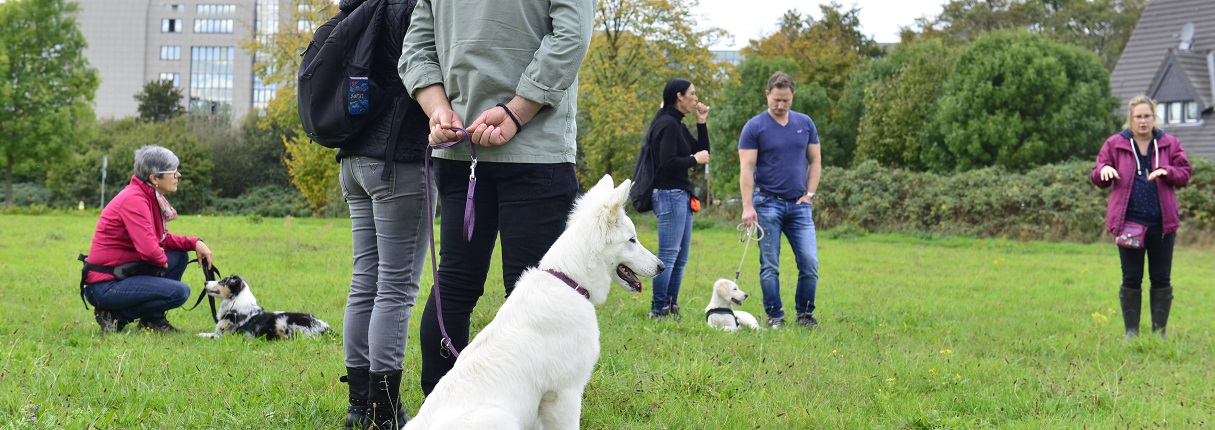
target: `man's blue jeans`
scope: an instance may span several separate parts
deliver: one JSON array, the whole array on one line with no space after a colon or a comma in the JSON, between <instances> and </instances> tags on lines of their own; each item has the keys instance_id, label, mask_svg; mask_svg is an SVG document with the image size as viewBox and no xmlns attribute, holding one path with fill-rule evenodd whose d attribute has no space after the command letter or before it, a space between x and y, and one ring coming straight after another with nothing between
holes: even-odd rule
<instances>
[{"instance_id":1,"label":"man's blue jeans","mask_svg":"<svg viewBox=\"0 0 1215 430\"><path fill-rule=\"evenodd\" d=\"M651 311L657 313L678 303L677 299L681 285L684 269L688 260L692 228L692 213L689 208L690 194L686 191L678 189L656 189L652 195L653 207L657 222L659 257L667 269L653 279L653 296Z\"/></svg>"},{"instance_id":2,"label":"man's blue jeans","mask_svg":"<svg viewBox=\"0 0 1215 430\"><path fill-rule=\"evenodd\" d=\"M164 277L146 276L134 276L118 281L108 281L90 284L86 288L86 297L90 303L99 308L109 310L112 316L121 323L128 323L138 319L163 317L166 311L182 306L190 297L190 287L180 281L187 266L189 254L184 251L167 251L168 269Z\"/></svg>"},{"instance_id":3,"label":"man's blue jeans","mask_svg":"<svg viewBox=\"0 0 1215 430\"><path fill-rule=\"evenodd\" d=\"M815 308L815 300L818 278L818 266L816 237L812 214L812 204L798 204L794 201L781 199L765 194L756 192L753 198L753 205L756 210L759 223L765 234L760 243L760 279L765 311L770 318L783 318L784 314L780 291L779 265L782 233L788 237L798 269L798 279L795 297L797 314L812 314Z\"/></svg>"}]
</instances>

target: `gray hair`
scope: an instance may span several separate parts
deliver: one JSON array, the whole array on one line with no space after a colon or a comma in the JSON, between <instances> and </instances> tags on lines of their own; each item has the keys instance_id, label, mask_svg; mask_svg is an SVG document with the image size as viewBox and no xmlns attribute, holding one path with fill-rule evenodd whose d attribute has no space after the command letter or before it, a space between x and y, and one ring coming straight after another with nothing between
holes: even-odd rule
<instances>
[{"instance_id":1,"label":"gray hair","mask_svg":"<svg viewBox=\"0 0 1215 430\"><path fill-rule=\"evenodd\" d=\"M173 152L163 147L155 145L146 145L135 151L134 164L134 175L147 183L149 175L157 174L161 172L176 170L179 164L179 159Z\"/></svg>"}]
</instances>

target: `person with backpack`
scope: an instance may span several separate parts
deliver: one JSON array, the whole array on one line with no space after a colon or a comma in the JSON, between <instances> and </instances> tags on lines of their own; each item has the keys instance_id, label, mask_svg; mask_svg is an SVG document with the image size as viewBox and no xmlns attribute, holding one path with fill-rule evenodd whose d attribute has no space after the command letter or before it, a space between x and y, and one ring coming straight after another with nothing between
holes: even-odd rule
<instances>
[{"instance_id":1,"label":"person with backpack","mask_svg":"<svg viewBox=\"0 0 1215 430\"><path fill-rule=\"evenodd\" d=\"M349 384L349 403L346 428L399 429L409 419L400 400L400 386L409 323L420 287L428 246L427 235L435 208L427 204L423 157L427 145L428 119L414 100L404 93L395 68L416 0L342 0L339 4L339 19L326 38L364 36L370 27L379 29L375 36L357 42L371 48L370 66L366 78L372 91L384 91L378 110L368 105L359 128L337 145L336 159L340 164L340 185L349 209L352 225L353 270L343 322L343 341L347 374L343 380ZM344 28L357 22L360 28Z\"/></svg>"},{"instance_id":2,"label":"person with backpack","mask_svg":"<svg viewBox=\"0 0 1215 430\"><path fill-rule=\"evenodd\" d=\"M447 336L457 351L468 344L471 312L484 291L494 246L500 236L503 279L508 296L523 270L535 266L561 233L579 188L575 170L577 97L577 73L591 42L595 4L592 0L554 0L547 2L516 0L477 3L418 0L398 68L408 93L413 95L430 119L430 141L436 144L460 140L465 119L471 119L466 132L476 149L474 160L470 145L463 143L433 152L441 204L440 258L436 283L423 312L419 337L422 362L420 385L427 395L454 364L456 357L440 345ZM472 212L465 210L470 183L473 187ZM437 316L436 296L441 296L442 327ZM471 224L470 238L463 235L466 217Z\"/></svg>"},{"instance_id":3,"label":"person with backpack","mask_svg":"<svg viewBox=\"0 0 1215 430\"><path fill-rule=\"evenodd\" d=\"M695 203L688 172L691 168L708 163L710 146L707 119L710 108L699 102L695 87L689 80L677 78L668 81L663 91L663 107L655 114L646 137L646 145L650 147L656 168L653 176L652 207L657 220L659 248L658 257L669 270L664 271L653 279L651 311L648 316L654 320L671 316L679 317L678 295L690 250L693 212L699 209L699 202ZM693 137L682 121L686 114L696 114L697 136Z\"/></svg>"}]
</instances>

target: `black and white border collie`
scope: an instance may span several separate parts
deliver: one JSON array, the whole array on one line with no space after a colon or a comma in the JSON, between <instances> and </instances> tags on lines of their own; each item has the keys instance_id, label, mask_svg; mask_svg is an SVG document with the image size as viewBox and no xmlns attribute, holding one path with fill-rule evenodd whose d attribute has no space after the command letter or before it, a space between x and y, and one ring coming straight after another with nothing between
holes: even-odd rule
<instances>
[{"instance_id":1,"label":"black and white border collie","mask_svg":"<svg viewBox=\"0 0 1215 430\"><path fill-rule=\"evenodd\" d=\"M218 310L218 321L214 333L200 333L199 336L214 338L227 334L244 333L249 336L273 339L287 339L297 335L311 336L329 331L329 325L311 314L279 311L269 312L258 305L247 283L240 276L232 275L221 280L207 282L205 289L208 295L222 300Z\"/></svg>"}]
</instances>

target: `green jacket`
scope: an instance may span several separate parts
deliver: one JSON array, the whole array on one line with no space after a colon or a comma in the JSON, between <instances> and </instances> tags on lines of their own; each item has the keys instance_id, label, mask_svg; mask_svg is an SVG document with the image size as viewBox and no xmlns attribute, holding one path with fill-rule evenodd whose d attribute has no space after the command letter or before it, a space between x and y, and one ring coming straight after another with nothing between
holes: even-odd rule
<instances>
[{"instance_id":1,"label":"green jacket","mask_svg":"<svg viewBox=\"0 0 1215 430\"><path fill-rule=\"evenodd\" d=\"M443 83L453 109L465 125L470 125L482 112L517 95L546 106L504 146L477 149L479 161L522 163L574 163L576 154L577 72L588 50L593 32L594 1L590 0L443 0L418 0L403 45L403 50L398 69L407 91L413 95L418 89L437 83ZM468 161L468 145L458 145L434 152L436 157Z\"/></svg>"}]
</instances>

